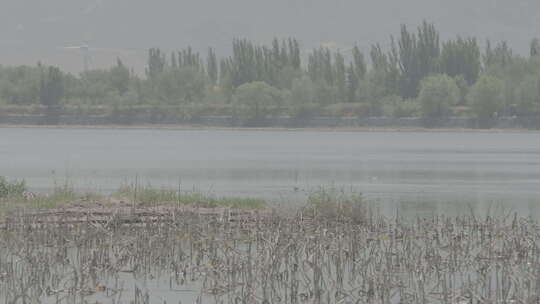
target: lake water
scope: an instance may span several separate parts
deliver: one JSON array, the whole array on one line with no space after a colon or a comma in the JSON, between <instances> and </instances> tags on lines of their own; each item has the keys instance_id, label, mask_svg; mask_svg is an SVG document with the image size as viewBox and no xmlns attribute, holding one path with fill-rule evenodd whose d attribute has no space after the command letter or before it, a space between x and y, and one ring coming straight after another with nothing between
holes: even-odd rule
<instances>
[{"instance_id":1,"label":"lake water","mask_svg":"<svg viewBox=\"0 0 540 304\"><path fill-rule=\"evenodd\" d=\"M188 191L193 190L223 196L242 196L262 198L278 203L291 203L301 201L319 186L331 186L361 192L369 199L393 207L397 205L411 212L443 212L465 208L470 202L479 207L496 202L522 212L540 214L536 207L540 202L540 133L486 132L354 132L298 131L210 130L127 129L56 129L34 128L0 128L0 174L11 179L24 178L34 191L50 191L55 185L64 183L66 179L80 190L111 192L123 184L139 183Z\"/></svg>"}]
</instances>

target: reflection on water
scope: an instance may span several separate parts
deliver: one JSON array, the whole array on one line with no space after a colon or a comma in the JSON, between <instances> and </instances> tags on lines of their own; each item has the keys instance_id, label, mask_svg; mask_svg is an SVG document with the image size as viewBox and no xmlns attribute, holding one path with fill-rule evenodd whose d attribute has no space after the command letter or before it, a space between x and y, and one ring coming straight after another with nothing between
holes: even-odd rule
<instances>
[{"instance_id":1,"label":"reflection on water","mask_svg":"<svg viewBox=\"0 0 540 304\"><path fill-rule=\"evenodd\" d=\"M106 192L112 191L122 184L137 181L158 186L197 190L225 196L250 196L264 198L279 202L301 202L306 195L320 185L334 185L361 192L370 199L381 202L391 208L398 205L408 212L452 212L465 208L462 201L473 202L475 207L488 205L492 202L505 204L524 212L532 212L540 195L540 133L382 132L259 131L173 130L139 129L63 129L9 128L0 130L0 174L13 178L25 178L30 186L39 191L51 190L55 182L61 182L66 178L78 188Z\"/></svg>"}]
</instances>

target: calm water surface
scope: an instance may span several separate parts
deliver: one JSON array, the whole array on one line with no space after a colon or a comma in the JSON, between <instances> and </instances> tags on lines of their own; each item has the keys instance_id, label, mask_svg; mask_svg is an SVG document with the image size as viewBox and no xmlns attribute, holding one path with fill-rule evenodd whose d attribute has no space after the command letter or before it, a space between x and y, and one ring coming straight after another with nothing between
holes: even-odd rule
<instances>
[{"instance_id":1,"label":"calm water surface","mask_svg":"<svg viewBox=\"0 0 540 304\"><path fill-rule=\"evenodd\" d=\"M491 208L511 209L540 218L540 161L540 133L495 133L361 132L269 131L167 130L145 129L68 129L0 128L0 174L12 178L24 178L35 191L50 191L54 186L67 180L80 190L110 192L127 183L149 183L157 187L181 188L186 191L192 189L217 195L258 197L285 204L299 202L320 186L333 186L361 192L370 199L379 203L383 212L394 213L397 205L401 211L412 215L420 213L451 213L469 212L470 208L482 213ZM149 291L153 302L193 303L199 294L197 285L181 291L169 287L168 280L141 281L128 276L121 278L127 296L133 295L135 285L143 291ZM97 295L92 301L107 301L111 300ZM55 299L46 298L43 303L54 303ZM204 303L213 303L208 298Z\"/></svg>"},{"instance_id":2,"label":"calm water surface","mask_svg":"<svg viewBox=\"0 0 540 304\"><path fill-rule=\"evenodd\" d=\"M24 178L35 191L50 191L55 183L63 183L67 178L77 189L107 192L113 191L121 185L136 182L161 187L180 188L187 191L193 189L221 196L244 196L264 198L280 203L298 202L317 187L332 185L361 192L370 199L416 211L441 211L464 208L469 201L480 207L495 202L527 212L535 212L540 199L540 133L432 132L360 132L188 130L136 129L70 129L0 128L0 174L12 178Z\"/></svg>"}]
</instances>

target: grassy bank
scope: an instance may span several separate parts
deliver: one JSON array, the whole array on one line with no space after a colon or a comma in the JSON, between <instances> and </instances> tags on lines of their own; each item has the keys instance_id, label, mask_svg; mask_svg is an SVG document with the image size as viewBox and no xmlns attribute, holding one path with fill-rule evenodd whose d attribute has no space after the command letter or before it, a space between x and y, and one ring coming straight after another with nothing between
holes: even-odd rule
<instances>
[{"instance_id":1,"label":"grassy bank","mask_svg":"<svg viewBox=\"0 0 540 304\"><path fill-rule=\"evenodd\" d=\"M49 209L76 206L91 208L95 207L112 208L120 206L130 206L139 208L161 206L185 206L207 208L215 208L220 207L244 209L259 209L264 208L266 204L264 200L249 198L219 197L214 195L191 191L179 191L162 188L157 188L150 185L143 186L125 185L110 195L104 195L90 192L78 193L67 183L56 185L50 193L44 193L36 194L29 191L24 181L19 180L9 181L4 178L0 177L0 210L10 210L19 208L42 209Z\"/></svg>"}]
</instances>

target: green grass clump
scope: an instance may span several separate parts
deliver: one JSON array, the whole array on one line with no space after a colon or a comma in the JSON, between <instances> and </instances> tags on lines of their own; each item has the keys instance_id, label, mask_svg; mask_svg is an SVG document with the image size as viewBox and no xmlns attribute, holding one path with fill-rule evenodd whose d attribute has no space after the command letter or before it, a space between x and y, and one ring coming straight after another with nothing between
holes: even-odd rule
<instances>
[{"instance_id":1,"label":"green grass clump","mask_svg":"<svg viewBox=\"0 0 540 304\"><path fill-rule=\"evenodd\" d=\"M73 188L66 184L61 186L56 186L53 191L49 194L38 194L28 198L21 195L13 196L3 199L4 207L24 207L40 209L48 209L55 208L60 206L74 201L80 197L74 190Z\"/></svg>"},{"instance_id":2,"label":"green grass clump","mask_svg":"<svg viewBox=\"0 0 540 304\"><path fill-rule=\"evenodd\" d=\"M265 201L257 199L247 198L233 198L217 197L203 194L195 192L189 192L185 193L182 193L175 198L177 198L175 202L181 205L190 205L202 207L227 207L247 209L254 209L261 208L265 206Z\"/></svg>"},{"instance_id":3,"label":"green grass clump","mask_svg":"<svg viewBox=\"0 0 540 304\"><path fill-rule=\"evenodd\" d=\"M136 187L131 185L127 185L121 187L113 196L130 200L137 204L148 205L157 205L167 203L173 203L179 205L202 207L225 207L249 209L256 209L264 207L267 203L263 200L248 198L230 198L218 197L197 192L180 192L168 189L164 189L155 188L150 185L142 187Z\"/></svg>"},{"instance_id":4,"label":"green grass clump","mask_svg":"<svg viewBox=\"0 0 540 304\"><path fill-rule=\"evenodd\" d=\"M365 223L367 220L370 212L368 204L363 198L361 193L349 192L334 187L326 188L321 187L308 196L308 202L306 210L314 215L316 218L332 220L342 220L351 221L357 223Z\"/></svg>"},{"instance_id":5,"label":"green grass clump","mask_svg":"<svg viewBox=\"0 0 540 304\"><path fill-rule=\"evenodd\" d=\"M16 181L8 181L5 177L1 176L0 177L0 199L12 197L17 197L22 195L27 189L26 184L24 180Z\"/></svg>"},{"instance_id":6,"label":"green grass clump","mask_svg":"<svg viewBox=\"0 0 540 304\"><path fill-rule=\"evenodd\" d=\"M38 195L33 198L24 201L23 203L33 208L46 209L51 208L55 208L62 205L72 202L80 197L77 194L72 188L66 187L56 187L53 192L47 195Z\"/></svg>"},{"instance_id":7,"label":"green grass clump","mask_svg":"<svg viewBox=\"0 0 540 304\"><path fill-rule=\"evenodd\" d=\"M166 189L161 189L155 188L149 185L143 187L139 187L130 185L124 185L119 188L113 195L114 197L123 198L138 203L146 205L152 205L160 203L168 202L172 202L176 200L177 195L175 191L170 190Z\"/></svg>"}]
</instances>

